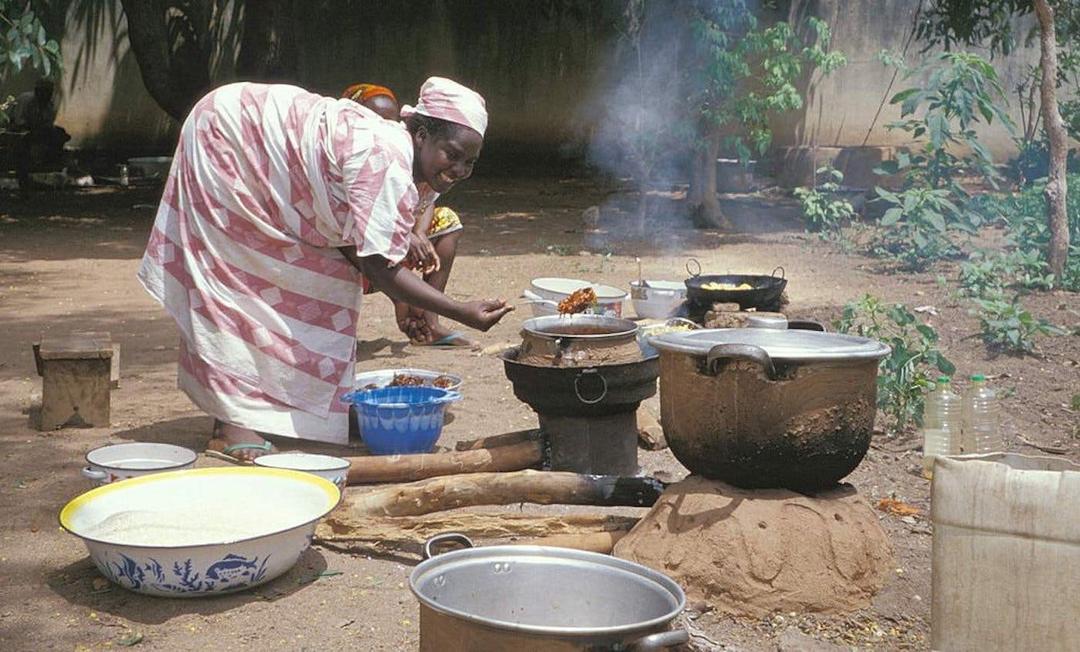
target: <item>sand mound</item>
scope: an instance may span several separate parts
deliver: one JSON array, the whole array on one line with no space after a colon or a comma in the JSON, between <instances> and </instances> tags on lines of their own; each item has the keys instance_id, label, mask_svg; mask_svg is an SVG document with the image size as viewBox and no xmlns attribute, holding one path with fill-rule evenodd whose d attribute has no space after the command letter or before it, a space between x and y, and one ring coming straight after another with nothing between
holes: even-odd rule
<instances>
[{"instance_id":1,"label":"sand mound","mask_svg":"<svg viewBox=\"0 0 1080 652\"><path fill-rule=\"evenodd\" d=\"M703 601L713 608L739 615L760 616L773 612L841 612L865 607L880 588L893 565L891 547L870 505L849 485L843 485L808 496L785 490L743 490L715 481L693 476L669 488L646 517L616 545L614 555L663 571L681 584L691 601Z\"/></svg>"}]
</instances>

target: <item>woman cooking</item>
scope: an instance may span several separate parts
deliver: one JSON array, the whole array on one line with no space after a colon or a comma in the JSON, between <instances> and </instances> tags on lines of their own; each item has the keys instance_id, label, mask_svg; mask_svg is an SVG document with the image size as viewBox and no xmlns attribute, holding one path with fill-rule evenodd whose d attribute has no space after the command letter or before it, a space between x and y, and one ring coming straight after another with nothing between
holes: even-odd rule
<instances>
[{"instance_id":1,"label":"woman cooking","mask_svg":"<svg viewBox=\"0 0 1080 652\"><path fill-rule=\"evenodd\" d=\"M384 120L355 102L319 96L293 86L240 83L217 88L197 103L185 122L139 275L143 285L173 316L181 333L178 384L197 406L216 418L210 448L244 461L273 450L265 434L346 444L348 407L340 398L352 389L361 278L365 278L391 298L486 331L513 308L501 300L456 302L404 268L403 263L430 274L439 264L431 245L411 232L422 202L418 184L441 194L469 176L482 146L488 116L482 96L451 80L434 77L425 82L407 125Z\"/></svg>"},{"instance_id":2,"label":"woman cooking","mask_svg":"<svg viewBox=\"0 0 1080 652\"><path fill-rule=\"evenodd\" d=\"M463 232L463 226L457 214L446 206L434 207L433 202L439 196L423 183L419 188L425 210L418 217L412 232L415 237L432 248L438 261L436 267L423 275L425 282L441 292L445 292L457 251L458 243ZM468 347L474 344L460 332L452 330L441 324L436 313L424 310L399 301L394 301L395 315L399 328L415 344L443 347L463 346ZM359 83L348 86L341 97L353 100L370 109L385 119L397 121L403 116L397 98L391 90L381 85ZM411 112L411 107L406 107L406 123L416 119ZM376 289L365 285L365 294Z\"/></svg>"}]
</instances>

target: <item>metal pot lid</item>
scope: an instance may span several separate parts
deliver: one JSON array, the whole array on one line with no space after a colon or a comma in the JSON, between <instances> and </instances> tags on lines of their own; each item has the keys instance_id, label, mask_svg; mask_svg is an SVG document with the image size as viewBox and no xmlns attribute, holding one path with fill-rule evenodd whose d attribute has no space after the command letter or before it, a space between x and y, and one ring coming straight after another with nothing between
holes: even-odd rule
<instances>
[{"instance_id":1,"label":"metal pot lid","mask_svg":"<svg viewBox=\"0 0 1080 652\"><path fill-rule=\"evenodd\" d=\"M890 353L890 347L878 341L862 337L802 330L779 330L759 328L738 328L734 329L714 329L677 333L667 333L651 338L651 344L658 350L706 356L715 345L729 343L760 346L775 361L803 362L881 359Z\"/></svg>"},{"instance_id":2,"label":"metal pot lid","mask_svg":"<svg viewBox=\"0 0 1080 652\"><path fill-rule=\"evenodd\" d=\"M523 332L534 336L548 339L601 340L635 335L640 327L634 322L626 319L588 314L575 314L571 315L555 315L532 318L523 322L522 326ZM606 329L604 333L584 334L577 334L557 331L576 328L591 328Z\"/></svg>"}]
</instances>

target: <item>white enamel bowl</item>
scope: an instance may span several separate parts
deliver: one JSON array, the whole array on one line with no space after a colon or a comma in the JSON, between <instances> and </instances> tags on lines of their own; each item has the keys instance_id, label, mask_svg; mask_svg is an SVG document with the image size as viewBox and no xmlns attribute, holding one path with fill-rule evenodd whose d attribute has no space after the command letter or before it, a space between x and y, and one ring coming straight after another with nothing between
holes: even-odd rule
<instances>
[{"instance_id":1,"label":"white enamel bowl","mask_svg":"<svg viewBox=\"0 0 1080 652\"><path fill-rule=\"evenodd\" d=\"M253 467L195 469L153 474L101 486L72 499L59 513L60 526L84 541L94 565L111 581L134 592L166 597L196 597L233 592L264 584L289 570L309 545L317 522L337 505L342 493L331 481L305 472Z\"/></svg>"},{"instance_id":2,"label":"white enamel bowl","mask_svg":"<svg viewBox=\"0 0 1080 652\"><path fill-rule=\"evenodd\" d=\"M571 295L574 291L586 287L593 287L597 297L596 313L616 317L622 317L622 306L629 293L617 287L597 284L578 279L551 277L541 277L531 280L530 289L524 291L524 296L531 301L534 316L544 316L558 314L557 304Z\"/></svg>"},{"instance_id":3,"label":"white enamel bowl","mask_svg":"<svg viewBox=\"0 0 1080 652\"><path fill-rule=\"evenodd\" d=\"M193 467L198 455L190 449L167 444L155 443L133 442L99 447L86 454L87 465L81 471L82 475L100 485L107 484L119 480L167 471L181 470Z\"/></svg>"},{"instance_id":4,"label":"white enamel bowl","mask_svg":"<svg viewBox=\"0 0 1080 652\"><path fill-rule=\"evenodd\" d=\"M650 319L662 319L670 317L675 311L686 299L686 288L683 282L678 282L655 280L647 280L644 285L638 281L630 282L631 290L630 294L635 311L638 317Z\"/></svg>"},{"instance_id":5,"label":"white enamel bowl","mask_svg":"<svg viewBox=\"0 0 1080 652\"><path fill-rule=\"evenodd\" d=\"M351 464L348 459L326 455L295 452L262 455L254 459L254 464L261 467L294 470L313 474L333 482L343 492L347 482L347 474Z\"/></svg>"}]
</instances>

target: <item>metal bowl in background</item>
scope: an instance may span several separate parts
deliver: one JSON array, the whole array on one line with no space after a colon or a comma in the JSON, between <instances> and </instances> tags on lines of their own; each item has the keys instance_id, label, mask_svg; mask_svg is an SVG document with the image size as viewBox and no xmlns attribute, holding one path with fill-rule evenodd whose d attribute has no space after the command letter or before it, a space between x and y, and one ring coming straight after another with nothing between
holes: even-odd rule
<instances>
[{"instance_id":1,"label":"metal bowl in background","mask_svg":"<svg viewBox=\"0 0 1080 652\"><path fill-rule=\"evenodd\" d=\"M198 455L192 450L178 446L159 443L133 442L102 446L87 453L85 457L87 464L81 471L83 476L99 485L103 485L120 480L156 473L192 468Z\"/></svg>"},{"instance_id":2,"label":"metal bowl in background","mask_svg":"<svg viewBox=\"0 0 1080 652\"><path fill-rule=\"evenodd\" d=\"M632 303L638 317L646 319L662 319L670 317L685 302L687 291L684 283L658 280L644 280L640 281L632 281L630 294Z\"/></svg>"},{"instance_id":3,"label":"metal bowl in background","mask_svg":"<svg viewBox=\"0 0 1080 652\"><path fill-rule=\"evenodd\" d=\"M130 479L86 492L67 503L59 513L60 526L83 541L94 564L106 578L126 589L150 595L169 597L195 597L234 592L266 583L289 570L310 543L317 522L338 504L342 493L332 482L308 473L278 469L227 467L174 471ZM201 522L205 515L223 515L212 524Z\"/></svg>"},{"instance_id":4,"label":"metal bowl in background","mask_svg":"<svg viewBox=\"0 0 1080 652\"><path fill-rule=\"evenodd\" d=\"M534 652L610 649L659 650L688 642L687 631L668 629L685 607L686 599L680 586L665 575L642 565L598 553L542 546L496 546L474 549L470 540L462 535L449 533L431 538L425 547L425 560L410 573L409 586L420 603L420 648L423 652L449 650L526 650ZM450 542L461 543L469 548L433 555L435 546Z\"/></svg>"}]
</instances>

